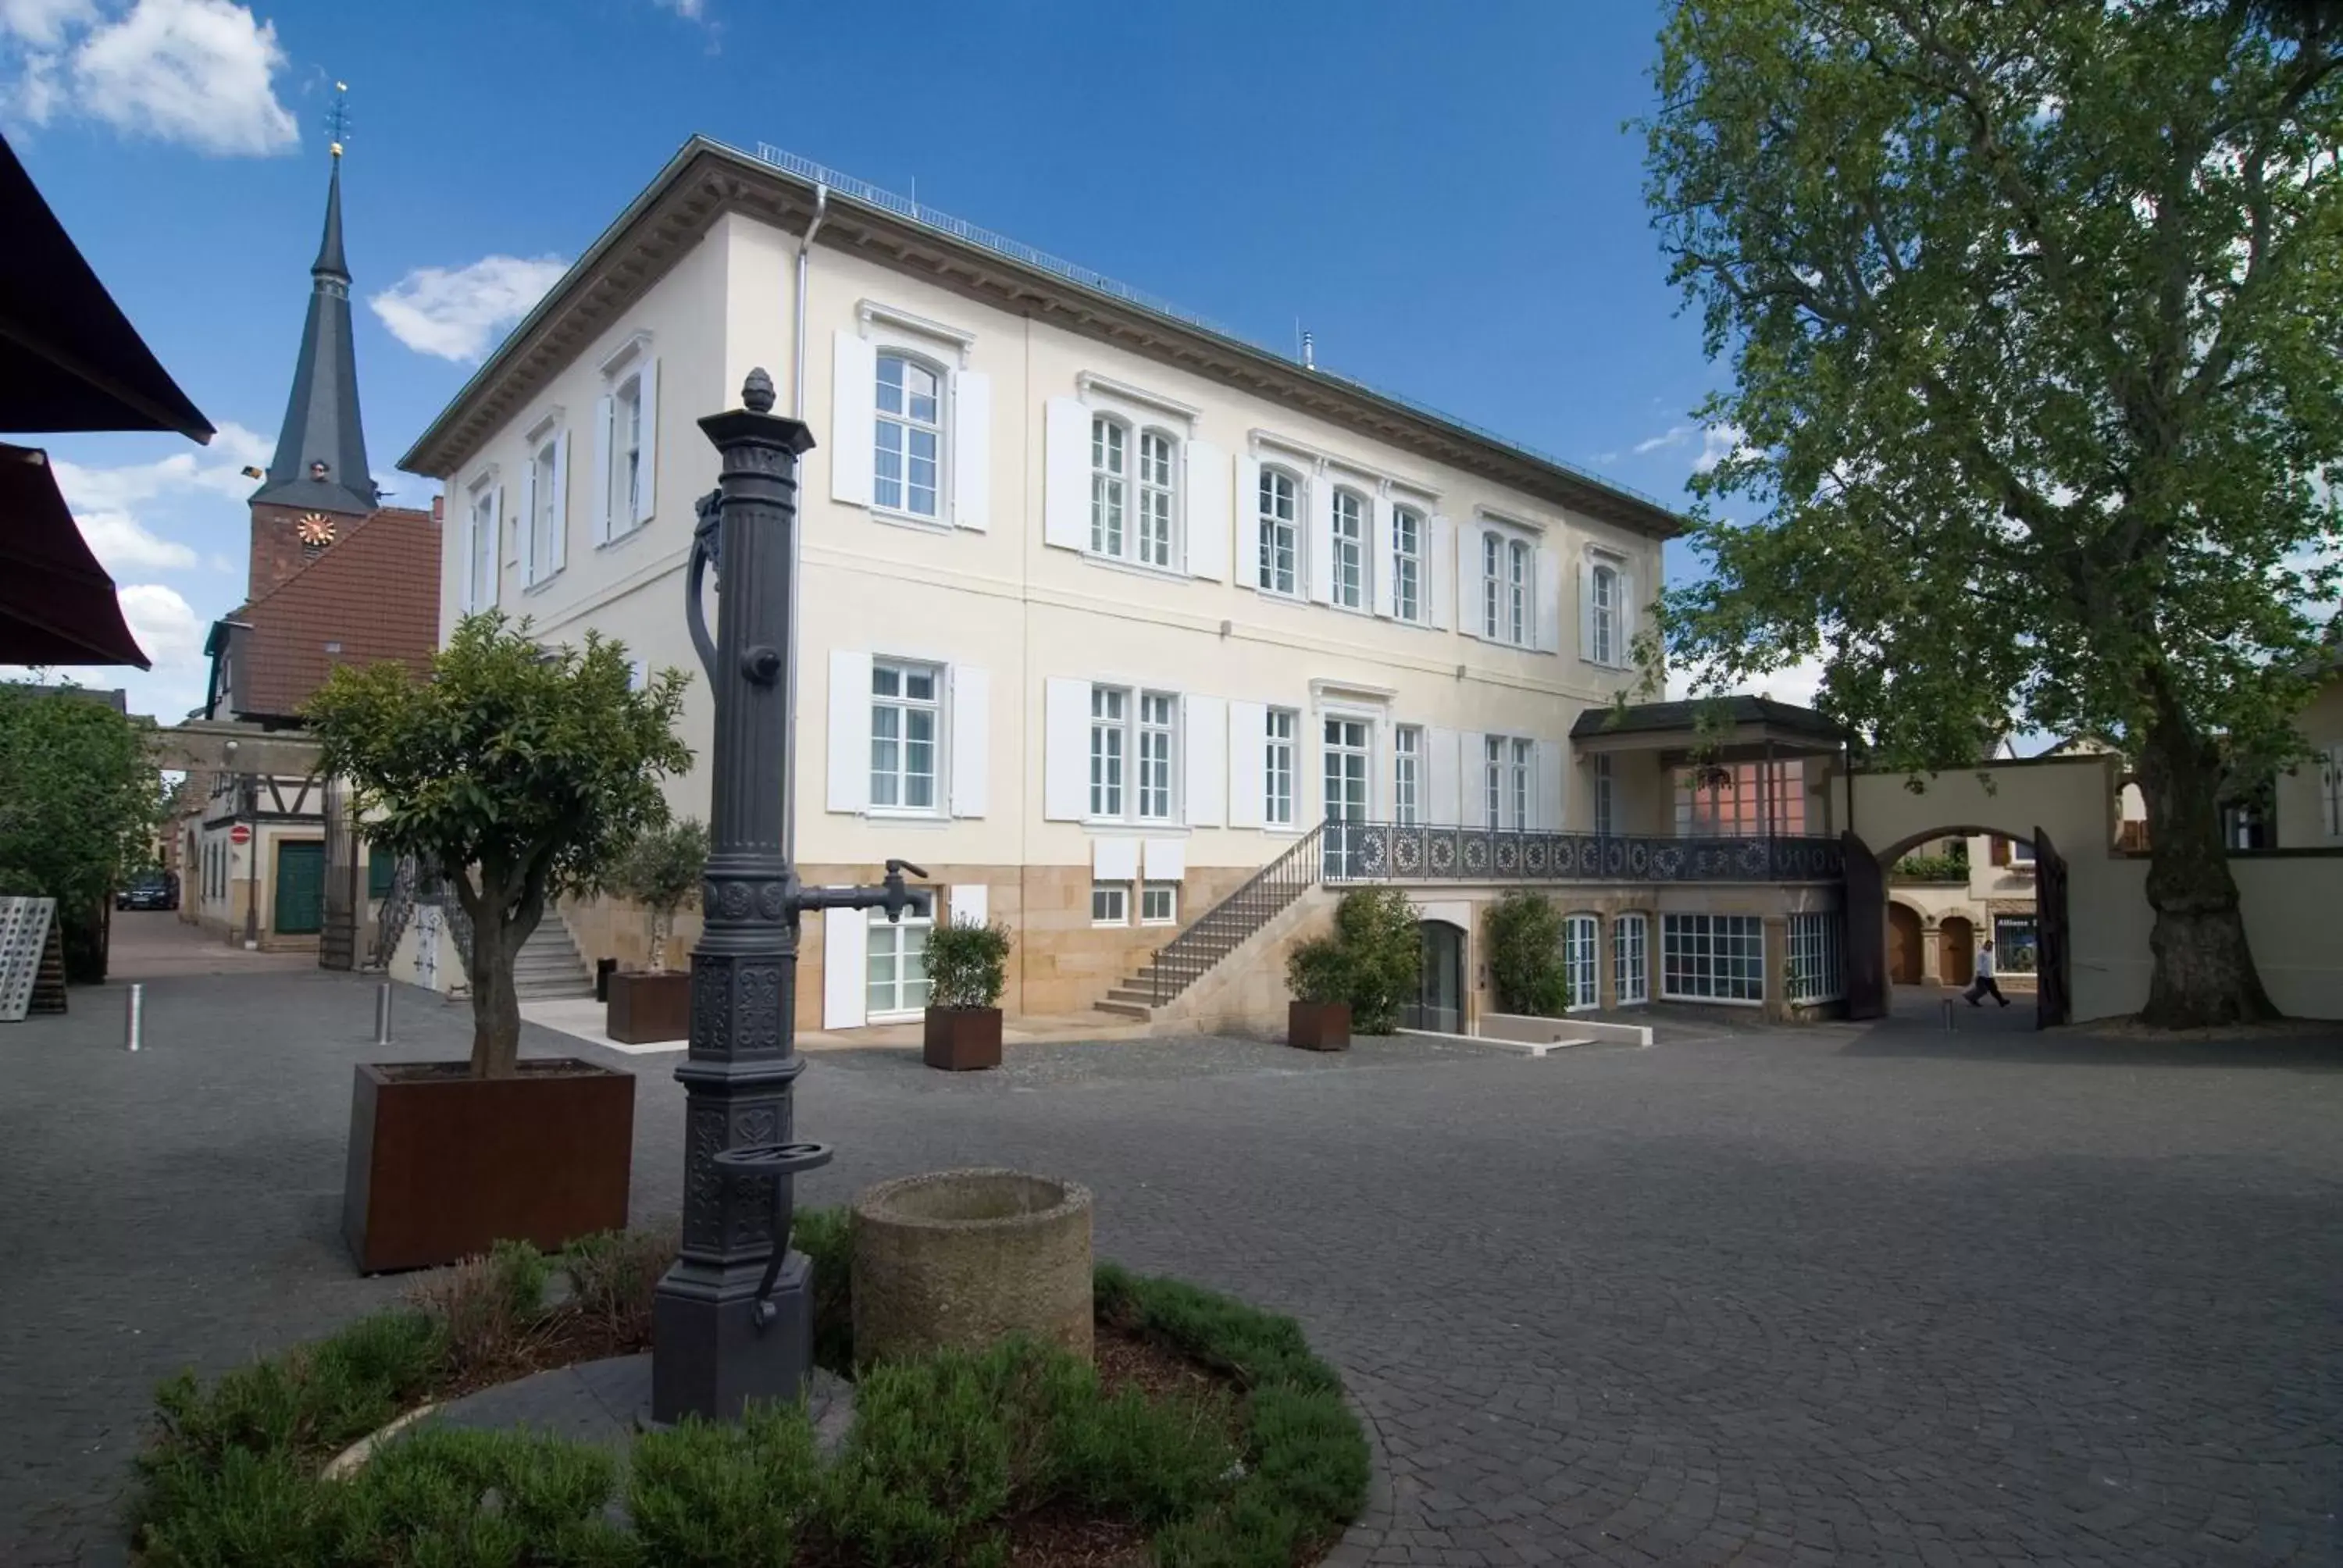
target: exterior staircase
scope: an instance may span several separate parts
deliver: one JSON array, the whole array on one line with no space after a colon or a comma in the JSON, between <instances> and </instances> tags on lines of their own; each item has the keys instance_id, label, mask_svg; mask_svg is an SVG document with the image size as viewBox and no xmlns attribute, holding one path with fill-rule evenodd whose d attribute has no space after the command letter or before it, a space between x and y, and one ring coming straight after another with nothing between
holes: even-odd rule
<instances>
[{"instance_id":1,"label":"exterior staircase","mask_svg":"<svg viewBox=\"0 0 2343 1568\"><path fill-rule=\"evenodd\" d=\"M1117 982L1095 1006L1100 1011L1141 1020L1153 1019L1321 881L1322 825L1312 829L1153 954L1151 963Z\"/></svg>"},{"instance_id":2,"label":"exterior staircase","mask_svg":"<svg viewBox=\"0 0 2343 1568\"><path fill-rule=\"evenodd\" d=\"M548 907L539 923L515 957L515 994L522 1000L588 997L593 994L593 977L558 910Z\"/></svg>"}]
</instances>

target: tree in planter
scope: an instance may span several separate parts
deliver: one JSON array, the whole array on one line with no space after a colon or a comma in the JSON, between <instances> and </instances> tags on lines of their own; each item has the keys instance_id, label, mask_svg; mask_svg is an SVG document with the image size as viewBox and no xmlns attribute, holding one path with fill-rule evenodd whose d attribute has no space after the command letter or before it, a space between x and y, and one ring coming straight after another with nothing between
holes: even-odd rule
<instances>
[{"instance_id":1,"label":"tree in planter","mask_svg":"<svg viewBox=\"0 0 2343 1568\"><path fill-rule=\"evenodd\" d=\"M0 895L54 898L70 980L91 984L105 980L104 934L107 901L133 871L152 864L154 830L163 822L168 796L148 750L152 722L75 694L39 690L22 683L0 681Z\"/></svg>"},{"instance_id":2,"label":"tree in planter","mask_svg":"<svg viewBox=\"0 0 2343 1568\"><path fill-rule=\"evenodd\" d=\"M1489 973L1499 1011L1530 1016L1559 1017L1567 1011L1573 1000L1567 970L1561 959L1564 926L1563 914L1549 900L1523 889L1506 892L1491 907L1483 920Z\"/></svg>"},{"instance_id":3,"label":"tree in planter","mask_svg":"<svg viewBox=\"0 0 2343 1568\"><path fill-rule=\"evenodd\" d=\"M1416 910L1403 892L1393 889L1356 889L1345 894L1338 905L1332 933L1298 944L1288 956L1288 986L1296 1000L1309 1003L1349 1003L1353 1033L1387 1036L1396 1028L1401 1007L1416 992L1422 969L1422 940Z\"/></svg>"},{"instance_id":4,"label":"tree in planter","mask_svg":"<svg viewBox=\"0 0 2343 1568\"><path fill-rule=\"evenodd\" d=\"M1721 685L1820 656L1823 710L1865 733L1875 764L1920 771L1973 765L1978 735L2019 727L2109 736L2133 762L2147 805L2154 960L2146 1019L2176 1027L2267 1015L2218 829L2224 781L2295 753L2318 605L2334 598L2343 381L2333 333L2342 312L2343 13L2310 0L2177 0L2167 5L2073 5L2056 0L1676 0L1660 33L1659 111L1646 126L1650 199L1679 284L1704 312L1710 353L1731 355L1735 384L1702 411L1731 453L1693 481L1703 508L1694 542L1715 573L1666 597L1658 618L1672 655ZM1754 523L1722 518L1707 503L1739 495L1765 509Z\"/></svg>"},{"instance_id":5,"label":"tree in planter","mask_svg":"<svg viewBox=\"0 0 2343 1568\"><path fill-rule=\"evenodd\" d=\"M679 821L650 827L639 836L618 861L609 883L614 890L646 907L651 922L648 970L655 974L666 974L666 943L671 932L673 913L699 890L710 849L706 825L692 818Z\"/></svg>"},{"instance_id":6,"label":"tree in planter","mask_svg":"<svg viewBox=\"0 0 2343 1568\"><path fill-rule=\"evenodd\" d=\"M541 920L548 897L603 883L626 848L668 817L658 780L689 767L691 755L673 732L687 677L670 668L636 690L623 646L588 631L582 648L539 647L528 629L492 611L463 618L421 682L397 664L337 668L307 707L307 722L321 744L321 770L351 780L354 809L367 822L369 840L444 876L472 924L473 1074L498 1078L516 1071L519 1020L512 971L517 952Z\"/></svg>"},{"instance_id":7,"label":"tree in planter","mask_svg":"<svg viewBox=\"0 0 2343 1568\"><path fill-rule=\"evenodd\" d=\"M1012 944L1011 933L1005 924L958 920L936 926L930 931L925 949L925 966L930 983L929 1006L940 1009L990 1009L997 1006L1005 988L1005 963Z\"/></svg>"}]
</instances>

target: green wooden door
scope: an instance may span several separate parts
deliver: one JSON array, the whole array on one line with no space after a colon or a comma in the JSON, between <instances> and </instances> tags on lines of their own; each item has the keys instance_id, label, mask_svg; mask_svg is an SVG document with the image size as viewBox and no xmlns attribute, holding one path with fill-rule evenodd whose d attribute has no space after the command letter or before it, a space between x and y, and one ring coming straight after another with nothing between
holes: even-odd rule
<instances>
[{"instance_id":1,"label":"green wooden door","mask_svg":"<svg viewBox=\"0 0 2343 1568\"><path fill-rule=\"evenodd\" d=\"M323 918L325 856L322 841L280 842L277 852L274 930L279 934L313 934L321 931Z\"/></svg>"}]
</instances>

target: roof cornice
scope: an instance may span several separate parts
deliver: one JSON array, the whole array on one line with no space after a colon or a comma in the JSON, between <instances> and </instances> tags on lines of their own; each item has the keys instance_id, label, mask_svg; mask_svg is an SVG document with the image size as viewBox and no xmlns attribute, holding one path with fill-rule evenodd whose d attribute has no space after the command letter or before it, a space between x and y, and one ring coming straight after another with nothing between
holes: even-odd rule
<instances>
[{"instance_id":1,"label":"roof cornice","mask_svg":"<svg viewBox=\"0 0 2343 1568\"><path fill-rule=\"evenodd\" d=\"M832 188L818 244L855 254L1016 316L1043 321L1245 391L1630 531L1664 538L1683 531L1684 519L1661 504L1360 386L961 239ZM799 235L811 219L816 185L749 155L697 136L684 146L510 334L400 459L401 469L451 479L484 443L669 270L725 213L736 211Z\"/></svg>"}]
</instances>

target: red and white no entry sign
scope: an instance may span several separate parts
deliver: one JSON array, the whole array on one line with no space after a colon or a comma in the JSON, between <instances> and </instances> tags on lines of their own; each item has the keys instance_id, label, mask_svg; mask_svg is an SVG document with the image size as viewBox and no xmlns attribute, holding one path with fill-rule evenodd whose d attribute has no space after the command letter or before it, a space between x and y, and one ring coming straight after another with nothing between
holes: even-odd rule
<instances>
[{"instance_id":1,"label":"red and white no entry sign","mask_svg":"<svg viewBox=\"0 0 2343 1568\"><path fill-rule=\"evenodd\" d=\"M232 842L240 846L248 842L252 837L251 829L247 825L239 824L233 827L229 836Z\"/></svg>"}]
</instances>

